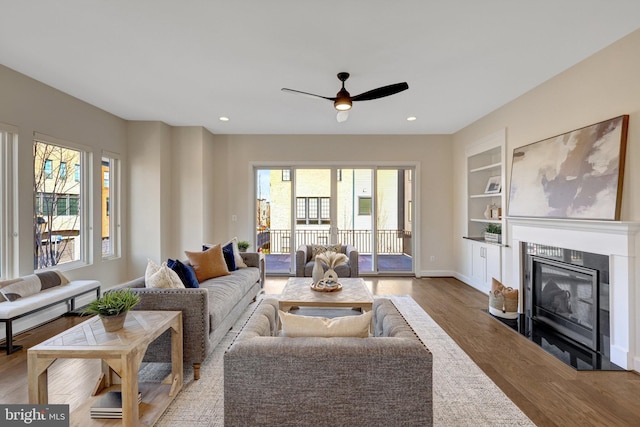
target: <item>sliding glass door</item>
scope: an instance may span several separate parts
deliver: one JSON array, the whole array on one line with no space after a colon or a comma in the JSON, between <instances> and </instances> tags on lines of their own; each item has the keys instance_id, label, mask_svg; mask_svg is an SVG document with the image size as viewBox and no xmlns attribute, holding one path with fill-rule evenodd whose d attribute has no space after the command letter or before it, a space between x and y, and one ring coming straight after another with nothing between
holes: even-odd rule
<instances>
[{"instance_id":1,"label":"sliding glass door","mask_svg":"<svg viewBox=\"0 0 640 427\"><path fill-rule=\"evenodd\" d=\"M412 251L412 210L413 198L412 169L400 168L387 168L288 167L284 168L256 168L256 243L259 250L265 254L268 275L295 275L295 251L301 244L350 244L359 250L359 269L361 275L382 274L408 274L413 272Z\"/></svg>"}]
</instances>

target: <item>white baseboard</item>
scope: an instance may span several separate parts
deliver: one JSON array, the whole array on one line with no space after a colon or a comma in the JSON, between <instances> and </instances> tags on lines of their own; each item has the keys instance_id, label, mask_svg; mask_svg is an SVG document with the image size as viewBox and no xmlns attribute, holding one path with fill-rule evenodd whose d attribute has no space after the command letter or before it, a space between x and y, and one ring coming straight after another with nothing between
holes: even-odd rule
<instances>
[{"instance_id":1,"label":"white baseboard","mask_svg":"<svg viewBox=\"0 0 640 427\"><path fill-rule=\"evenodd\" d=\"M428 277L455 277L455 272L448 270L424 270L420 272L416 272L416 276L417 278Z\"/></svg>"}]
</instances>

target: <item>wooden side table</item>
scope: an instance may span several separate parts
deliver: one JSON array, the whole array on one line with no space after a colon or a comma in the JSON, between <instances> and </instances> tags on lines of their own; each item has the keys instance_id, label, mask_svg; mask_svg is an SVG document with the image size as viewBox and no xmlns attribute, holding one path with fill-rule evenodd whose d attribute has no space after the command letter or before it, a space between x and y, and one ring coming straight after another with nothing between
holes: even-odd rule
<instances>
[{"instance_id":1,"label":"wooden side table","mask_svg":"<svg viewBox=\"0 0 640 427\"><path fill-rule=\"evenodd\" d=\"M125 325L121 330L111 333L105 332L99 317L92 318L33 347L28 350L28 374L29 402L33 404L48 404L48 383L47 370L57 358L67 358L101 359L103 372L93 394L99 393L104 388L120 389L122 393L122 420L90 419L90 409L93 399L87 401L71 414L71 425L85 426L90 424L136 426L141 424L152 425L159 418L182 387L183 383L183 352L182 313L178 311L129 311ZM162 384L138 384L138 371L148 345L167 330L171 330L171 373ZM143 401L139 406L137 398L139 391L143 393ZM120 387L113 385L121 381Z\"/></svg>"}]
</instances>

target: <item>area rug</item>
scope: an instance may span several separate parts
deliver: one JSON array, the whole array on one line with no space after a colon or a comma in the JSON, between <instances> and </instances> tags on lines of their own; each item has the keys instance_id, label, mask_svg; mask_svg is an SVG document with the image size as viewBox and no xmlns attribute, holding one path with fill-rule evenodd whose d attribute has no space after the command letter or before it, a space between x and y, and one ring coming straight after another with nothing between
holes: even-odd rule
<instances>
[{"instance_id":1,"label":"area rug","mask_svg":"<svg viewBox=\"0 0 640 427\"><path fill-rule=\"evenodd\" d=\"M430 317L410 296L389 296L423 341L433 354L433 385L434 425L451 427L474 426L535 426L529 419L482 371L467 355ZM190 368L185 369L185 386L155 426L170 427L179 425L190 426L224 426L223 409L223 355L253 310L255 302L243 314L234 327L214 350L201 367L201 379L193 382L193 374ZM147 380L151 377L161 378L170 368L161 364L147 364L140 373L141 377Z\"/></svg>"}]
</instances>

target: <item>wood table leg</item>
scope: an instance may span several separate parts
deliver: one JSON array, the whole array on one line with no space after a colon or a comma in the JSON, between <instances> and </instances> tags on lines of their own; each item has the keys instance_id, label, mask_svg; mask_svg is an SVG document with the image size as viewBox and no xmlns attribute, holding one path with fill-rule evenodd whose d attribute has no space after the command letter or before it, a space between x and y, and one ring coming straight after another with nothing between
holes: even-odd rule
<instances>
[{"instance_id":1,"label":"wood table leg","mask_svg":"<svg viewBox=\"0 0 640 427\"><path fill-rule=\"evenodd\" d=\"M48 404L48 367L57 359L53 358L38 358L36 354L28 353L28 387L29 403L34 404Z\"/></svg>"},{"instance_id":2,"label":"wood table leg","mask_svg":"<svg viewBox=\"0 0 640 427\"><path fill-rule=\"evenodd\" d=\"M173 396L179 392L182 387L183 381L183 339L182 316L180 315L175 320L170 328L171 334L171 350L172 370L173 382L170 395ZM199 378L199 363L198 365L197 376L194 368L194 380Z\"/></svg>"},{"instance_id":3,"label":"wood table leg","mask_svg":"<svg viewBox=\"0 0 640 427\"><path fill-rule=\"evenodd\" d=\"M138 426L140 423L139 416L138 393L138 370L142 357L136 357L136 354L128 354L122 356L122 367L123 371L121 376L122 410L122 426Z\"/></svg>"}]
</instances>

